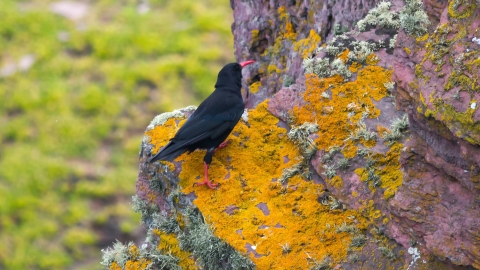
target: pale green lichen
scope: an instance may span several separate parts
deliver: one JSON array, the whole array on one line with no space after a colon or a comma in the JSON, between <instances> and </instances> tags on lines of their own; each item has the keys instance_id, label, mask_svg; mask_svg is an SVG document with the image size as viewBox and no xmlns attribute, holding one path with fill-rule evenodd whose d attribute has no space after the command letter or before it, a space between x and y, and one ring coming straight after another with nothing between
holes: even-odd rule
<instances>
[{"instance_id":1,"label":"pale green lichen","mask_svg":"<svg viewBox=\"0 0 480 270\"><path fill-rule=\"evenodd\" d=\"M396 33L393 37L393 38L390 39L389 44L389 48L392 48L392 50L395 46L396 41L397 37L397 35Z\"/></svg>"},{"instance_id":2,"label":"pale green lichen","mask_svg":"<svg viewBox=\"0 0 480 270\"><path fill-rule=\"evenodd\" d=\"M295 79L292 77L288 75L284 75L283 77L282 86L284 87L288 87L295 83Z\"/></svg>"},{"instance_id":3,"label":"pale green lichen","mask_svg":"<svg viewBox=\"0 0 480 270\"><path fill-rule=\"evenodd\" d=\"M398 118L393 121L392 122L390 126L390 131L384 131L382 135L385 142L390 146L392 145L401 138L402 138L404 134L408 129L409 126L408 119L407 115L405 115L401 118Z\"/></svg>"},{"instance_id":4,"label":"pale green lichen","mask_svg":"<svg viewBox=\"0 0 480 270\"><path fill-rule=\"evenodd\" d=\"M135 195L133 196L132 197L132 209L133 211L141 214L141 218L143 223L145 223L147 219L155 213L158 212L158 207L153 203L149 203L144 200L143 200L136 195Z\"/></svg>"},{"instance_id":5,"label":"pale green lichen","mask_svg":"<svg viewBox=\"0 0 480 270\"><path fill-rule=\"evenodd\" d=\"M367 156L371 154L371 150L366 148L358 148L356 154L359 156L363 156L363 157Z\"/></svg>"},{"instance_id":6,"label":"pale green lichen","mask_svg":"<svg viewBox=\"0 0 480 270\"><path fill-rule=\"evenodd\" d=\"M376 140L378 135L374 132L370 132L367 127L365 123L363 121L359 121L356 125L357 125L357 127L354 131L350 133L350 135L347 139L347 140L351 140L355 142L361 140L359 139L363 139L366 141L372 140Z\"/></svg>"},{"instance_id":7,"label":"pale green lichen","mask_svg":"<svg viewBox=\"0 0 480 270\"><path fill-rule=\"evenodd\" d=\"M368 56L379 49L377 45L375 43L371 43L366 41L355 41L350 44L353 46L353 51L350 51L348 55L348 59L352 61L357 61L361 63L365 63L366 61Z\"/></svg>"},{"instance_id":8,"label":"pale green lichen","mask_svg":"<svg viewBox=\"0 0 480 270\"><path fill-rule=\"evenodd\" d=\"M427 32L427 27L430 23L427 15L424 10L423 2L420 0L407 0L405 6L400 13L399 17L400 19L400 23L405 32L411 35L417 36L421 36Z\"/></svg>"},{"instance_id":9,"label":"pale green lichen","mask_svg":"<svg viewBox=\"0 0 480 270\"><path fill-rule=\"evenodd\" d=\"M395 83L396 82L386 82L388 83L384 83L384 85L389 92L390 92L394 89Z\"/></svg>"},{"instance_id":10,"label":"pale green lichen","mask_svg":"<svg viewBox=\"0 0 480 270\"><path fill-rule=\"evenodd\" d=\"M337 55L340 51L339 47L333 45L333 44L329 44L325 47L325 51L327 55L331 55L333 56Z\"/></svg>"},{"instance_id":11,"label":"pale green lichen","mask_svg":"<svg viewBox=\"0 0 480 270\"><path fill-rule=\"evenodd\" d=\"M352 254L348 256L348 262L351 263L357 263L359 261L359 257L358 254Z\"/></svg>"},{"instance_id":12,"label":"pale green lichen","mask_svg":"<svg viewBox=\"0 0 480 270\"><path fill-rule=\"evenodd\" d=\"M204 266L205 269L226 269L224 264L222 263L225 262L230 266L227 269L253 269L255 268L254 264L248 259L240 254L229 245L214 235L207 224L203 220L199 213L193 210L187 211L187 218L186 229L180 234L178 238L181 249L191 251L193 255L197 258L198 263Z\"/></svg>"},{"instance_id":13,"label":"pale green lichen","mask_svg":"<svg viewBox=\"0 0 480 270\"><path fill-rule=\"evenodd\" d=\"M126 245L125 245L117 240L118 241L114 243L112 248L102 249L103 257L102 255L102 260L101 264L108 267L112 262L116 262L119 266L124 267L126 263L130 258L129 250L129 246L133 246L133 243L131 242Z\"/></svg>"},{"instance_id":14,"label":"pale green lichen","mask_svg":"<svg viewBox=\"0 0 480 270\"><path fill-rule=\"evenodd\" d=\"M313 141L309 136L309 135L318 131L319 127L317 123L310 123L306 122L299 126L293 126L287 134L288 138L294 142L298 146L304 157L308 159L315 153L316 149L315 145Z\"/></svg>"},{"instance_id":15,"label":"pale green lichen","mask_svg":"<svg viewBox=\"0 0 480 270\"><path fill-rule=\"evenodd\" d=\"M173 112L166 112L156 116L147 127L147 131L152 130L155 126L162 125L168 120L172 118L182 118L185 116L185 112L192 112L196 110L196 106L188 106L184 108L172 111Z\"/></svg>"},{"instance_id":16,"label":"pale green lichen","mask_svg":"<svg viewBox=\"0 0 480 270\"><path fill-rule=\"evenodd\" d=\"M327 178L333 178L336 174L336 167L333 165L323 165L323 167L325 170L324 174L325 174Z\"/></svg>"},{"instance_id":17,"label":"pale green lichen","mask_svg":"<svg viewBox=\"0 0 480 270\"><path fill-rule=\"evenodd\" d=\"M389 259L392 260L394 260L396 257L392 250L388 247L384 247L380 246L379 248L378 246L378 249L381 253L383 255Z\"/></svg>"},{"instance_id":18,"label":"pale green lichen","mask_svg":"<svg viewBox=\"0 0 480 270\"><path fill-rule=\"evenodd\" d=\"M139 250L131 241L125 245L117 240L114 244L112 248L102 249L103 255L101 264L110 269L150 269L150 267L154 267L157 269L167 269L178 270L183 269L178 265L179 259L171 254L163 254L155 248L150 251L143 248Z\"/></svg>"},{"instance_id":19,"label":"pale green lichen","mask_svg":"<svg viewBox=\"0 0 480 270\"><path fill-rule=\"evenodd\" d=\"M353 247L360 247L364 245L366 243L367 239L364 234L356 234L353 238L352 236L352 241L350 245Z\"/></svg>"},{"instance_id":20,"label":"pale green lichen","mask_svg":"<svg viewBox=\"0 0 480 270\"><path fill-rule=\"evenodd\" d=\"M351 233L355 232L357 229L358 228L354 225L349 225L345 222L344 222L339 226L335 226L336 228L336 233L346 232Z\"/></svg>"},{"instance_id":21,"label":"pale green lichen","mask_svg":"<svg viewBox=\"0 0 480 270\"><path fill-rule=\"evenodd\" d=\"M349 159L345 158L341 158L343 159L338 160L337 165L338 169L342 170L343 171L347 170L351 165L349 162Z\"/></svg>"},{"instance_id":22,"label":"pale green lichen","mask_svg":"<svg viewBox=\"0 0 480 270\"><path fill-rule=\"evenodd\" d=\"M331 75L331 72L328 59L316 58L310 58L310 57L303 60L302 65L305 70L305 74L315 74L321 78L327 77Z\"/></svg>"},{"instance_id":23,"label":"pale green lichen","mask_svg":"<svg viewBox=\"0 0 480 270\"><path fill-rule=\"evenodd\" d=\"M284 169L282 175L278 180L280 183L285 184L288 179L298 174L303 175L308 179L310 178L310 173L308 168L308 164L302 159L300 162L289 168Z\"/></svg>"},{"instance_id":24,"label":"pale green lichen","mask_svg":"<svg viewBox=\"0 0 480 270\"><path fill-rule=\"evenodd\" d=\"M322 201L321 199L321 204L325 206L329 206L330 210L340 209L341 205L337 199L335 197L331 196L325 196L327 197L323 197Z\"/></svg>"},{"instance_id":25,"label":"pale green lichen","mask_svg":"<svg viewBox=\"0 0 480 270\"><path fill-rule=\"evenodd\" d=\"M368 25L384 27L388 27L397 29L400 25L397 14L393 12L390 12L391 4L392 3L388 2L382 1L374 8L370 10L366 16L362 20L358 21L357 26L360 31L364 32L367 26Z\"/></svg>"},{"instance_id":26,"label":"pale green lichen","mask_svg":"<svg viewBox=\"0 0 480 270\"><path fill-rule=\"evenodd\" d=\"M350 78L352 74L349 70L347 66L345 64L343 60L336 58L331 64L332 69L331 75L333 75L337 74L343 77L346 81Z\"/></svg>"},{"instance_id":27,"label":"pale green lichen","mask_svg":"<svg viewBox=\"0 0 480 270\"><path fill-rule=\"evenodd\" d=\"M293 126L287 134L288 138L293 141L303 155L299 162L290 168L284 169L282 175L278 181L283 184L290 178L295 175L300 174L304 176L308 179L310 178L310 173L308 167L308 163L310 159L315 153L317 149L313 141L309 136L311 134L317 132L319 128L318 124L314 123L310 123L306 122L299 126Z\"/></svg>"},{"instance_id":28,"label":"pale green lichen","mask_svg":"<svg viewBox=\"0 0 480 270\"><path fill-rule=\"evenodd\" d=\"M371 9L367 15L361 20L357 24L358 29L363 32L368 25L392 28L397 29L401 26L404 31L411 35L419 36L425 34L427 31L427 27L430 23L427 15L424 10L423 2L420 0L407 0L403 9L399 13L390 11L391 3L384 1L380 2L375 8ZM389 45L393 49L392 40ZM394 38L393 45L395 40Z\"/></svg>"}]
</instances>

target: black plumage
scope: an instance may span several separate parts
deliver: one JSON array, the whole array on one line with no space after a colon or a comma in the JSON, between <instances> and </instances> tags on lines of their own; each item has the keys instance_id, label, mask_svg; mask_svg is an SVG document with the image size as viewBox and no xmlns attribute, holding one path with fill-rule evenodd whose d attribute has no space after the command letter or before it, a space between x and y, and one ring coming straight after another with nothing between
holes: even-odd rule
<instances>
[{"instance_id":1,"label":"black plumage","mask_svg":"<svg viewBox=\"0 0 480 270\"><path fill-rule=\"evenodd\" d=\"M205 172L205 177L204 182L199 184L206 184L212 188L217 186L208 181L208 166L212 161L212 157L215 150L226 139L240 119L244 111L244 103L241 94L241 90L242 68L254 62L255 61L247 61L240 63L232 63L225 65L219 73L214 92L202 102L196 110L165 147L149 160L152 162L162 160L172 161L184 152L192 152L197 149L206 149L207 152L204 158Z\"/></svg>"}]
</instances>

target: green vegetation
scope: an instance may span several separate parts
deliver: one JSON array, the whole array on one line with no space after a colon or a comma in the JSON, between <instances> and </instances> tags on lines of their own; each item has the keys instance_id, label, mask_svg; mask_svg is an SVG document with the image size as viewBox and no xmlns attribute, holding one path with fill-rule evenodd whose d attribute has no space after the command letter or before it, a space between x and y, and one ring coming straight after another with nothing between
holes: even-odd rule
<instances>
[{"instance_id":1,"label":"green vegetation","mask_svg":"<svg viewBox=\"0 0 480 270\"><path fill-rule=\"evenodd\" d=\"M232 15L228 2L218 0L184 1L151 0L149 12L142 14L137 11L139 1L123 0L102 0L91 2L87 15L79 21L73 21L50 12L51 1L38 0L24 1L2 0L0 6L0 75L0 101L0 269L100 269L101 248L112 245L116 238L122 241L130 240L140 221L140 215L131 211L128 202L134 193L138 162L138 149L146 126L156 114L191 104L195 105L212 91L217 72L224 63L233 61L233 41L230 30ZM7 75L6 67L18 64L26 56L34 61L32 66Z\"/></svg>"}]
</instances>

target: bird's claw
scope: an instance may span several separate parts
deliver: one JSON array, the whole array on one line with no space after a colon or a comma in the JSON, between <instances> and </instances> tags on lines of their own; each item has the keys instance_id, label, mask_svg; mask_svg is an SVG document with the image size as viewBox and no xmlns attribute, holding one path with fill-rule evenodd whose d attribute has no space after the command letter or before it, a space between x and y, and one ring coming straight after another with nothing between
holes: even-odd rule
<instances>
[{"instance_id":1,"label":"bird's claw","mask_svg":"<svg viewBox=\"0 0 480 270\"><path fill-rule=\"evenodd\" d=\"M215 189L220 185L215 183L208 181L210 180L206 180L202 182L197 182L192 185L195 186L206 185L211 189Z\"/></svg>"}]
</instances>

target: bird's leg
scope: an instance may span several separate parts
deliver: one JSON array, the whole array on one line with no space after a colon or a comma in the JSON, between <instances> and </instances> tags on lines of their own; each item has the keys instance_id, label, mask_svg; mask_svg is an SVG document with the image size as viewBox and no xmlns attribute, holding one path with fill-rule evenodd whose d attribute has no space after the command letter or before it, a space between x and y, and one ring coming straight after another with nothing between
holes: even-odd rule
<instances>
[{"instance_id":1,"label":"bird's leg","mask_svg":"<svg viewBox=\"0 0 480 270\"><path fill-rule=\"evenodd\" d=\"M212 158L214 150L212 147L212 149L208 149L206 154L204 158L204 181L195 183L194 185L207 185L209 188L214 189L218 186L218 184L212 183L208 178L208 170L209 166L212 161Z\"/></svg>"},{"instance_id":2,"label":"bird's leg","mask_svg":"<svg viewBox=\"0 0 480 270\"><path fill-rule=\"evenodd\" d=\"M221 143L215 150L216 151L223 148L227 147L231 142L231 140L227 140L227 141Z\"/></svg>"}]
</instances>

